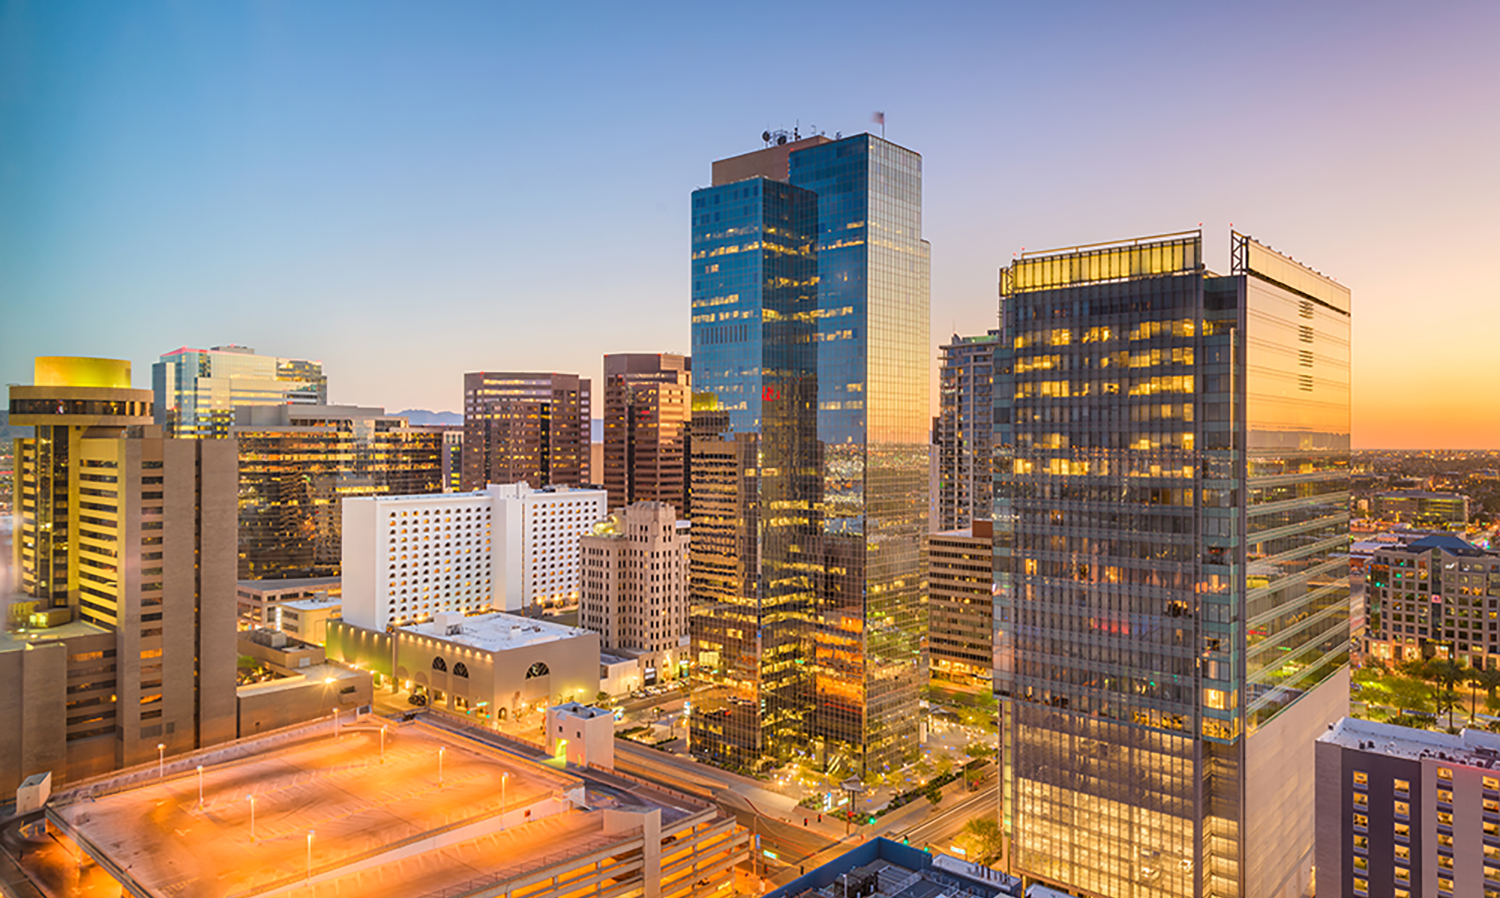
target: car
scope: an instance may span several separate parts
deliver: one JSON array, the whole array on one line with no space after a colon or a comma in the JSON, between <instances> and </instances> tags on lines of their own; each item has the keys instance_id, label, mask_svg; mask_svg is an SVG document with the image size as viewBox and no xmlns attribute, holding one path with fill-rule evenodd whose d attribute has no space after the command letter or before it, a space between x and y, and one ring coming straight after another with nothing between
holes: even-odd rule
<instances>
[{"instance_id":1,"label":"car","mask_svg":"<svg viewBox=\"0 0 1500 898\"><path fill-rule=\"evenodd\" d=\"M631 693L631 698L638 699L642 699L647 697L647 693L642 690L638 690Z\"/></svg>"},{"instance_id":2,"label":"car","mask_svg":"<svg viewBox=\"0 0 1500 898\"><path fill-rule=\"evenodd\" d=\"M408 697L408 703L417 706L425 706L427 703L427 696L422 694L413 694Z\"/></svg>"}]
</instances>

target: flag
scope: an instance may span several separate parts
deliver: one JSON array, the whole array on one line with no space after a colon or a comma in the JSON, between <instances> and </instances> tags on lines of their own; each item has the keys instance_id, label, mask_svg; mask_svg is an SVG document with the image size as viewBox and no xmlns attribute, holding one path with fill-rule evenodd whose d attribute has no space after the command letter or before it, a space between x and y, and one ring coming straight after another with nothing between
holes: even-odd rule
<instances>
[{"instance_id":1,"label":"flag","mask_svg":"<svg viewBox=\"0 0 1500 898\"><path fill-rule=\"evenodd\" d=\"M885 122L885 113L882 111L875 111L872 116L872 121L877 124L884 126Z\"/></svg>"}]
</instances>

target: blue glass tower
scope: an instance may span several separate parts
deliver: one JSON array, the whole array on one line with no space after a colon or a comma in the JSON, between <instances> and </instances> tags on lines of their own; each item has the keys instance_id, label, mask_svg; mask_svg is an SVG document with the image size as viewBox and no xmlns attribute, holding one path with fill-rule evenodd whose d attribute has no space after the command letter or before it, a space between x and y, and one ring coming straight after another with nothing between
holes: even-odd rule
<instances>
[{"instance_id":1,"label":"blue glass tower","mask_svg":"<svg viewBox=\"0 0 1500 898\"><path fill-rule=\"evenodd\" d=\"M858 774L897 766L916 744L925 579L921 549L928 516L929 246L921 237L920 156L868 134L836 141L814 138L715 164L716 184L694 193L693 334L696 376L693 445L693 640L700 677L720 688L694 709L694 753L739 767L807 752L826 770Z\"/></svg>"}]
</instances>

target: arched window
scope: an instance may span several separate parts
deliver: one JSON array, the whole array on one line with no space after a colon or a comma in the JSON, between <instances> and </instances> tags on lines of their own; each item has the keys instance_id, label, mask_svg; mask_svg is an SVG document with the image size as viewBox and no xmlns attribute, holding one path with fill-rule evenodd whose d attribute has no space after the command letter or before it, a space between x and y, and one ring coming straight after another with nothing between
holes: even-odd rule
<instances>
[{"instance_id":1,"label":"arched window","mask_svg":"<svg viewBox=\"0 0 1500 898\"><path fill-rule=\"evenodd\" d=\"M550 674L550 668L543 662L536 662L528 668L525 678L529 679L547 676Z\"/></svg>"},{"instance_id":2,"label":"arched window","mask_svg":"<svg viewBox=\"0 0 1500 898\"><path fill-rule=\"evenodd\" d=\"M446 672L448 669L445 660L440 657L434 657L432 663L432 667L434 670Z\"/></svg>"},{"instance_id":3,"label":"arched window","mask_svg":"<svg viewBox=\"0 0 1500 898\"><path fill-rule=\"evenodd\" d=\"M452 671L454 676L464 678L468 678L469 674L465 663L461 662L456 662Z\"/></svg>"}]
</instances>

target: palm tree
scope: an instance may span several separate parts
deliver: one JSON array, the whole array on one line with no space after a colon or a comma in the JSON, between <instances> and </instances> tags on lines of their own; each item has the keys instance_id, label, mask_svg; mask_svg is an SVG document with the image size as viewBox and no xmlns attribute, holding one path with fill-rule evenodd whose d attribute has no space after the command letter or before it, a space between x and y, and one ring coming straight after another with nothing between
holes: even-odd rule
<instances>
[{"instance_id":1,"label":"palm tree","mask_svg":"<svg viewBox=\"0 0 1500 898\"><path fill-rule=\"evenodd\" d=\"M1472 721L1475 715L1475 704L1479 688L1486 692L1487 699L1496 695L1496 691L1500 688L1500 669L1494 668L1471 669L1467 678L1467 684L1478 688L1471 692L1471 711L1470 716Z\"/></svg>"},{"instance_id":2,"label":"palm tree","mask_svg":"<svg viewBox=\"0 0 1500 898\"><path fill-rule=\"evenodd\" d=\"M1421 661L1408 662L1402 665L1402 670L1409 675L1431 683L1438 687L1437 696L1439 713L1448 713L1448 728L1452 729L1452 712L1458 700L1455 686L1467 680L1470 669L1449 659L1434 658Z\"/></svg>"}]
</instances>

